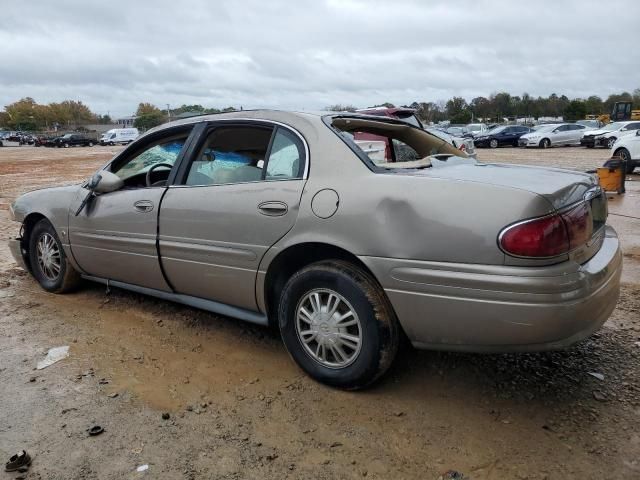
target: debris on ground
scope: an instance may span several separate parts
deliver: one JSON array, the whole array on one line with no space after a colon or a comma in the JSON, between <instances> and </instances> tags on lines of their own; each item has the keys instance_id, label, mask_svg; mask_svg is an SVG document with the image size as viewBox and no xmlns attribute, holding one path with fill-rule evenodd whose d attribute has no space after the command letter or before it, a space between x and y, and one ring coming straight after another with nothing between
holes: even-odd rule
<instances>
[{"instance_id":1,"label":"debris on ground","mask_svg":"<svg viewBox=\"0 0 640 480\"><path fill-rule=\"evenodd\" d=\"M98 425L97 425L90 427L87 431L90 437L91 436L96 436L101 434L104 432L104 428Z\"/></svg>"},{"instance_id":2,"label":"debris on ground","mask_svg":"<svg viewBox=\"0 0 640 480\"><path fill-rule=\"evenodd\" d=\"M607 397L603 392L596 390L597 391L593 391L593 395L594 399L598 401L603 402L607 401L608 398Z\"/></svg>"},{"instance_id":3,"label":"debris on ground","mask_svg":"<svg viewBox=\"0 0 640 480\"><path fill-rule=\"evenodd\" d=\"M147 464L143 464L145 465L138 466L136 470L138 472L143 472L149 469L149 465Z\"/></svg>"},{"instance_id":4,"label":"debris on ground","mask_svg":"<svg viewBox=\"0 0 640 480\"><path fill-rule=\"evenodd\" d=\"M31 464L32 460L30 456L25 450L21 450L21 451L14 455L6 462L5 467L5 471L10 472L18 471L21 472L26 472Z\"/></svg>"},{"instance_id":5,"label":"debris on ground","mask_svg":"<svg viewBox=\"0 0 640 480\"><path fill-rule=\"evenodd\" d=\"M170 414L166 412L162 414L162 419L165 420L169 420L170 418Z\"/></svg>"},{"instance_id":6,"label":"debris on ground","mask_svg":"<svg viewBox=\"0 0 640 480\"><path fill-rule=\"evenodd\" d=\"M587 372L588 374L589 375L597 379L602 381L605 378L603 374L595 372Z\"/></svg>"},{"instance_id":7,"label":"debris on ground","mask_svg":"<svg viewBox=\"0 0 640 480\"><path fill-rule=\"evenodd\" d=\"M468 477L466 477L461 473L453 470L449 470L439 477L438 480L472 480Z\"/></svg>"},{"instance_id":8,"label":"debris on ground","mask_svg":"<svg viewBox=\"0 0 640 480\"><path fill-rule=\"evenodd\" d=\"M62 346L56 347L50 349L47 354L45 358L37 364L36 369L40 370L52 365L68 357L69 355L69 346Z\"/></svg>"}]
</instances>

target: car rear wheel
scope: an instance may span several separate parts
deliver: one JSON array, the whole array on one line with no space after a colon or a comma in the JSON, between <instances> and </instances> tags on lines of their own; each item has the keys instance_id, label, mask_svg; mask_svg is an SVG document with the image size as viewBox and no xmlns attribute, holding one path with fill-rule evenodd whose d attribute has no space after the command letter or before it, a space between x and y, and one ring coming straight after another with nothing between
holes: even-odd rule
<instances>
[{"instance_id":1,"label":"car rear wheel","mask_svg":"<svg viewBox=\"0 0 640 480\"><path fill-rule=\"evenodd\" d=\"M498 146L498 141L495 139L491 139L489 143L490 148L497 148Z\"/></svg>"},{"instance_id":2,"label":"car rear wheel","mask_svg":"<svg viewBox=\"0 0 640 480\"><path fill-rule=\"evenodd\" d=\"M44 218L35 225L29 238L29 257L32 273L43 289L55 293L63 293L74 289L79 283L80 277L69 262L65 254L61 243L51 223Z\"/></svg>"},{"instance_id":3,"label":"car rear wheel","mask_svg":"<svg viewBox=\"0 0 640 480\"><path fill-rule=\"evenodd\" d=\"M392 308L382 289L370 275L352 264L342 261L324 261L309 265L292 276L284 287L280 299L278 313L279 328L287 350L297 364L311 377L325 384L346 389L357 389L366 387L384 374L391 364L397 351L399 340L399 327Z\"/></svg>"},{"instance_id":4,"label":"car rear wheel","mask_svg":"<svg viewBox=\"0 0 640 480\"><path fill-rule=\"evenodd\" d=\"M545 138L540 143L540 147L545 149L550 147L550 140Z\"/></svg>"},{"instance_id":5,"label":"car rear wheel","mask_svg":"<svg viewBox=\"0 0 640 480\"><path fill-rule=\"evenodd\" d=\"M89 147L93 147L94 143L90 141L88 144Z\"/></svg>"},{"instance_id":6,"label":"car rear wheel","mask_svg":"<svg viewBox=\"0 0 640 480\"><path fill-rule=\"evenodd\" d=\"M617 139L614 137L609 137L611 138L607 139L607 148L612 149Z\"/></svg>"}]
</instances>

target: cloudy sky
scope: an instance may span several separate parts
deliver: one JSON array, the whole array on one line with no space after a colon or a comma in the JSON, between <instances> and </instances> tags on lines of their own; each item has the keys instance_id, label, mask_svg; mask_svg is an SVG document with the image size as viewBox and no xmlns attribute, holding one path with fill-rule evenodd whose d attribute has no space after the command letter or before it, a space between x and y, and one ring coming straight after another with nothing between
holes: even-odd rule
<instances>
[{"instance_id":1,"label":"cloudy sky","mask_svg":"<svg viewBox=\"0 0 640 480\"><path fill-rule=\"evenodd\" d=\"M469 99L499 91L547 95L554 92L572 97L599 96L640 87L640 0L467 1L251 0L56 1L3 0L0 16L0 107L28 95L43 103L72 99L83 101L98 113L131 114L141 100L171 106L195 103L213 107L231 106L318 109L337 102L363 107L388 101L399 104L446 99L456 94Z\"/></svg>"}]
</instances>

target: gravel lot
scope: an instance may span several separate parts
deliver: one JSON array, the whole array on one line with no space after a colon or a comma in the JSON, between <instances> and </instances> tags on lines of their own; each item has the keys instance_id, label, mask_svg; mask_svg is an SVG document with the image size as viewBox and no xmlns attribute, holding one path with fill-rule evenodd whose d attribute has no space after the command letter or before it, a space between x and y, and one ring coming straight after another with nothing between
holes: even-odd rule
<instances>
[{"instance_id":1,"label":"gravel lot","mask_svg":"<svg viewBox=\"0 0 640 480\"><path fill-rule=\"evenodd\" d=\"M525 355L481 355L422 352L404 348L390 373L375 388L357 393L332 390L305 377L290 360L275 332L199 311L115 289L108 296L102 286L89 284L77 293L61 296L47 294L13 263L5 242L16 230L8 219L8 204L22 192L42 186L72 183L87 177L121 148L117 147L50 149L24 147L0 149L0 383L0 459L24 448L35 457L28 479L94 479L149 478L160 479L369 478L436 479L446 470L457 470L472 479L640 479L640 219L640 175L631 175L626 198L610 197L610 222L620 231L625 253L624 285L618 307L601 332L568 351ZM502 148L479 151L479 160L572 168L585 171L601 165L609 151L559 147L545 151ZM70 344L70 358L44 370L33 369L49 348ZM90 438L85 430L96 423L106 428L104 434ZM137 473L136 467L149 464L147 472Z\"/></svg>"}]
</instances>

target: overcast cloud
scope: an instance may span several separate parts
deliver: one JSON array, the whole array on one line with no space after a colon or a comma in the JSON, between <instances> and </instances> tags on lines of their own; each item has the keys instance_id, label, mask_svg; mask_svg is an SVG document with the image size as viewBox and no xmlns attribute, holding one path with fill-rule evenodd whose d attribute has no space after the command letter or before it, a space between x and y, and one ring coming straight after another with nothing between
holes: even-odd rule
<instances>
[{"instance_id":1,"label":"overcast cloud","mask_svg":"<svg viewBox=\"0 0 640 480\"><path fill-rule=\"evenodd\" d=\"M571 97L603 96L640 87L640 0L580 1L360 1L356 0L296 1L263 0L211 1L18 1L3 1L0 10L0 106L30 95L40 103L73 99L85 101L96 113L131 114L142 100L162 106L197 103L211 107L231 106L317 109L340 102L363 107L387 101L399 104L446 99L457 94L468 99L504 90L514 94L548 95L553 92Z\"/></svg>"}]
</instances>

